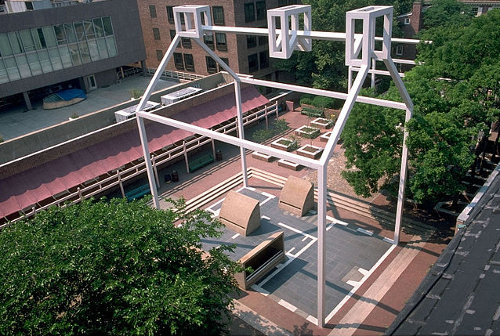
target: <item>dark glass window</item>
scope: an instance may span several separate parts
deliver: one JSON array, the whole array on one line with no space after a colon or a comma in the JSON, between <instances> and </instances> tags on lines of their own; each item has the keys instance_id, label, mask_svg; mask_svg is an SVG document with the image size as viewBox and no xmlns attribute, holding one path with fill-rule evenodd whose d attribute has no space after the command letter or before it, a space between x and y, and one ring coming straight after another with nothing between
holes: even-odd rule
<instances>
[{"instance_id":1,"label":"dark glass window","mask_svg":"<svg viewBox=\"0 0 500 336\"><path fill-rule=\"evenodd\" d=\"M160 36L160 32L158 28L154 28L152 29L153 31L153 35L155 40L159 40L161 39Z\"/></svg>"},{"instance_id":2,"label":"dark glass window","mask_svg":"<svg viewBox=\"0 0 500 336\"><path fill-rule=\"evenodd\" d=\"M245 22L251 22L255 21L255 7L253 1L252 3L248 3L244 4L245 20Z\"/></svg>"},{"instance_id":3,"label":"dark glass window","mask_svg":"<svg viewBox=\"0 0 500 336\"><path fill-rule=\"evenodd\" d=\"M248 56L248 58L249 72L253 72L258 71L258 58L257 54L252 54Z\"/></svg>"},{"instance_id":4,"label":"dark glass window","mask_svg":"<svg viewBox=\"0 0 500 336\"><path fill-rule=\"evenodd\" d=\"M173 54L174 58L174 64L176 69L180 70L184 70L184 66L183 57L181 53L175 53Z\"/></svg>"},{"instance_id":5,"label":"dark glass window","mask_svg":"<svg viewBox=\"0 0 500 336\"><path fill-rule=\"evenodd\" d=\"M206 35L204 35L204 42L210 49L214 50L215 47L214 42L214 38L213 33L209 33Z\"/></svg>"},{"instance_id":6,"label":"dark glass window","mask_svg":"<svg viewBox=\"0 0 500 336\"><path fill-rule=\"evenodd\" d=\"M255 5L256 5L257 20L261 20L266 19L266 2L264 1L257 1Z\"/></svg>"},{"instance_id":7,"label":"dark glass window","mask_svg":"<svg viewBox=\"0 0 500 336\"><path fill-rule=\"evenodd\" d=\"M161 61L163 57L163 53L162 50L156 50L156 54L158 62L159 61Z\"/></svg>"},{"instance_id":8,"label":"dark glass window","mask_svg":"<svg viewBox=\"0 0 500 336\"><path fill-rule=\"evenodd\" d=\"M253 48L257 46L257 40L256 36L253 36L247 35L247 47L248 49Z\"/></svg>"},{"instance_id":9,"label":"dark glass window","mask_svg":"<svg viewBox=\"0 0 500 336\"><path fill-rule=\"evenodd\" d=\"M166 6L166 7L168 22L173 24L174 23L174 19L173 8L172 6Z\"/></svg>"},{"instance_id":10,"label":"dark glass window","mask_svg":"<svg viewBox=\"0 0 500 336\"><path fill-rule=\"evenodd\" d=\"M181 38L182 46L185 48L191 49L192 48L191 41L191 40L192 39L183 37Z\"/></svg>"},{"instance_id":11,"label":"dark glass window","mask_svg":"<svg viewBox=\"0 0 500 336\"><path fill-rule=\"evenodd\" d=\"M156 18L157 16L156 9L155 5L149 5L149 10L151 19L152 18Z\"/></svg>"},{"instance_id":12,"label":"dark glass window","mask_svg":"<svg viewBox=\"0 0 500 336\"><path fill-rule=\"evenodd\" d=\"M193 58L192 54L184 54L184 61L185 69L188 71L193 72L195 71L195 67Z\"/></svg>"},{"instance_id":13,"label":"dark glass window","mask_svg":"<svg viewBox=\"0 0 500 336\"><path fill-rule=\"evenodd\" d=\"M266 50L259 53L260 69L263 69L269 67L269 58L268 51Z\"/></svg>"},{"instance_id":14,"label":"dark glass window","mask_svg":"<svg viewBox=\"0 0 500 336\"><path fill-rule=\"evenodd\" d=\"M225 64L229 66L229 62L228 58L221 58L221 59ZM219 71L223 71L225 70L221 67L222 66L218 64L218 69Z\"/></svg>"},{"instance_id":15,"label":"dark glass window","mask_svg":"<svg viewBox=\"0 0 500 336\"><path fill-rule=\"evenodd\" d=\"M211 57L210 56L206 56L206 60L207 72L210 74L216 73L217 71L217 64L215 60Z\"/></svg>"},{"instance_id":16,"label":"dark glass window","mask_svg":"<svg viewBox=\"0 0 500 336\"><path fill-rule=\"evenodd\" d=\"M266 36L259 36L258 39L259 46L266 45L268 44L268 37Z\"/></svg>"},{"instance_id":17,"label":"dark glass window","mask_svg":"<svg viewBox=\"0 0 500 336\"><path fill-rule=\"evenodd\" d=\"M169 30L171 40L173 41L174 37L175 39L176 32L175 30Z\"/></svg>"},{"instance_id":18,"label":"dark glass window","mask_svg":"<svg viewBox=\"0 0 500 336\"><path fill-rule=\"evenodd\" d=\"M214 6L212 9L213 19L214 25L223 25L225 24L224 17L224 12L223 7L219 6Z\"/></svg>"},{"instance_id":19,"label":"dark glass window","mask_svg":"<svg viewBox=\"0 0 500 336\"><path fill-rule=\"evenodd\" d=\"M226 34L224 33L217 33L215 34L216 38L216 46L217 50L222 51L227 51L227 45Z\"/></svg>"},{"instance_id":20,"label":"dark glass window","mask_svg":"<svg viewBox=\"0 0 500 336\"><path fill-rule=\"evenodd\" d=\"M28 10L34 10L33 4L30 0L30 2L25 2L26 8Z\"/></svg>"}]
</instances>

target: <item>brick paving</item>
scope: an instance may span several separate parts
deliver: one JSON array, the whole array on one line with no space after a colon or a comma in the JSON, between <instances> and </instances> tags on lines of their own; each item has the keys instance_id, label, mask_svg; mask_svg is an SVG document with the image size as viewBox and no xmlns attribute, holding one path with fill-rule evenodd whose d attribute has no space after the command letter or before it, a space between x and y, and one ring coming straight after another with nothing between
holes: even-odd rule
<instances>
[{"instance_id":1,"label":"brick paving","mask_svg":"<svg viewBox=\"0 0 500 336\"><path fill-rule=\"evenodd\" d=\"M235 314L265 334L286 334L286 330L293 335L367 335L382 334L403 307L446 245L447 239L435 238L433 232L429 232L425 235L402 231L400 245L392 249L383 261L327 323L326 328L318 328L302 311L312 309L315 316L316 284L288 289L296 293L309 292L305 297L314 297L314 303L307 300L298 303L302 306L295 313L281 305L270 295L266 296L254 290L245 291L238 297ZM188 200L241 171L241 164L237 157L205 168L195 173L183 175L183 180L176 184L162 186L161 191L168 197L183 197ZM349 223L349 225L371 231L376 235L392 238L392 228L381 224L377 220L328 204L328 215ZM248 167L253 167L285 177L292 175L314 180L314 172L306 167L296 171L277 166L277 160L266 162L252 158L249 151L246 156ZM276 185L252 176L249 180L249 186L279 197L280 188ZM284 115L292 128L299 127L308 121L306 117L294 112ZM382 195L378 194L364 201L372 201L380 206L385 206L392 211L391 203ZM335 190L352 197L352 188L338 182L338 172L335 179L330 175L331 182L342 190ZM347 237L343 248L353 253L364 248ZM238 153L236 148L224 152L225 159L229 157L228 152ZM342 155L337 155L337 161L330 162L333 166L342 160ZM311 143L324 146L318 139ZM340 148L336 148L336 153L341 153ZM316 250L316 243L310 250ZM276 297L286 295L280 292ZM246 315L240 312L247 309ZM312 140L305 139L303 144ZM333 265L327 263L327 268Z\"/></svg>"}]
</instances>

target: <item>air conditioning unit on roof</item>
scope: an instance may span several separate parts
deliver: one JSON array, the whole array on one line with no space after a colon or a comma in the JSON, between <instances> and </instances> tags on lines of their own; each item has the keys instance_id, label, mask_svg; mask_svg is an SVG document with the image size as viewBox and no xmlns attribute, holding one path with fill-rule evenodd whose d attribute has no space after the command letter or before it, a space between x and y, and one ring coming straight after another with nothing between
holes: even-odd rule
<instances>
[{"instance_id":1,"label":"air conditioning unit on roof","mask_svg":"<svg viewBox=\"0 0 500 336\"><path fill-rule=\"evenodd\" d=\"M185 99L198 93L203 90L201 88L189 87L173 92L169 93L169 94L161 96L161 101L162 105L169 105L174 103L183 99Z\"/></svg>"},{"instance_id":2,"label":"air conditioning unit on roof","mask_svg":"<svg viewBox=\"0 0 500 336\"><path fill-rule=\"evenodd\" d=\"M128 107L122 110L116 111L115 114L115 118L117 123L122 122L135 117L136 111L138 104L136 104ZM149 100L144 108L144 111L148 112L156 108L156 107L161 104L154 102L150 101Z\"/></svg>"}]
</instances>

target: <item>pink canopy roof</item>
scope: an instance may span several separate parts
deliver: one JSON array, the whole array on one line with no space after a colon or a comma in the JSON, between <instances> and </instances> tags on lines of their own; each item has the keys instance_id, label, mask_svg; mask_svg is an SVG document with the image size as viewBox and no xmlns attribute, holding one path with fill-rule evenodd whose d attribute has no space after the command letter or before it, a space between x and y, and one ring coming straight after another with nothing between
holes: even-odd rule
<instances>
[{"instance_id":1,"label":"pink canopy roof","mask_svg":"<svg viewBox=\"0 0 500 336\"><path fill-rule=\"evenodd\" d=\"M138 130L131 131L80 150L7 178L0 180L0 218L32 206L38 202L48 198L108 172L116 169L142 156L142 152ZM195 106L176 114L172 118L206 128L212 127L236 116L235 98L233 94L226 95L204 104ZM157 123L152 123L147 126L147 132L150 151L153 152L185 138L192 133ZM265 104L269 101L253 87L242 88L242 107L243 113Z\"/></svg>"}]
</instances>

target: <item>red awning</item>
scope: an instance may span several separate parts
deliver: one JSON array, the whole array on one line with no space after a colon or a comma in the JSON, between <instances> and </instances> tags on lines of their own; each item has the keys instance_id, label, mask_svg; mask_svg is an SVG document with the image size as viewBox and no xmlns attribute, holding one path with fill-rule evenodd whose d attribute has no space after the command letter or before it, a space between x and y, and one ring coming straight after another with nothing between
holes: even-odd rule
<instances>
[{"instance_id":1,"label":"red awning","mask_svg":"<svg viewBox=\"0 0 500 336\"><path fill-rule=\"evenodd\" d=\"M32 206L38 202L77 186L82 183L114 170L142 156L142 152L138 130L131 131L80 150L7 178L0 180L0 217L4 217L21 210ZM210 128L236 116L235 98L234 93L213 100L208 103L192 107L173 116L172 118L206 128ZM185 138L192 133L157 123L149 123L147 127L148 141L151 153ZM242 90L242 109L244 113L268 103L268 100L253 87L247 87Z\"/></svg>"}]
</instances>

